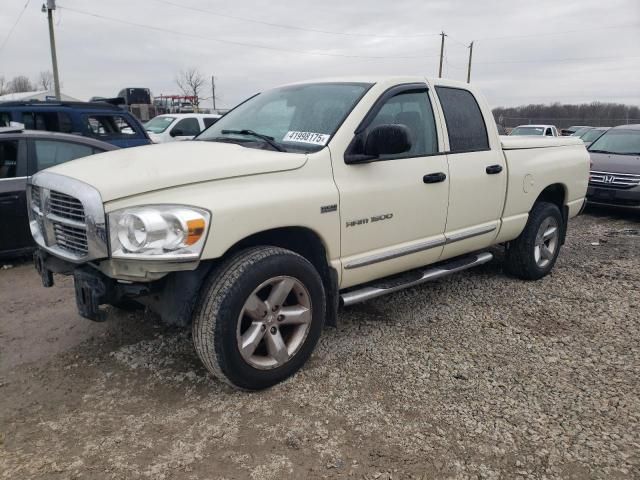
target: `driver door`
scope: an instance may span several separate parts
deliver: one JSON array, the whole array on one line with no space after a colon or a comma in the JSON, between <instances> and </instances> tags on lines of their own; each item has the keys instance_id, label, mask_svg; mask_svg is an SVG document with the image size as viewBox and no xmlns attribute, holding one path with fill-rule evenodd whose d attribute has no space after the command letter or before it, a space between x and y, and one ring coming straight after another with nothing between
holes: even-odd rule
<instances>
[{"instance_id":1,"label":"driver door","mask_svg":"<svg viewBox=\"0 0 640 480\"><path fill-rule=\"evenodd\" d=\"M430 95L425 84L408 84L394 87L384 93L373 106L365 120L364 135L377 125L388 124L403 124L409 129L412 145L409 151L401 154L382 156L368 163L346 164L343 158L332 155L335 181L340 194L342 277L341 288L390 275L437 261L442 253L448 204L449 186L447 157L440 150L438 129L434 116Z\"/></svg>"}]
</instances>

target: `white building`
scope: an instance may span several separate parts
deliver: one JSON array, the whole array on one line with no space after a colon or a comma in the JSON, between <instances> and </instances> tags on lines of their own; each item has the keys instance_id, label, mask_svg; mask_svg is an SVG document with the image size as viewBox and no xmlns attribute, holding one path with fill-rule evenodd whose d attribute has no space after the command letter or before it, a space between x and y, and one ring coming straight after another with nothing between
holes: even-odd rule
<instances>
[{"instance_id":1,"label":"white building","mask_svg":"<svg viewBox=\"0 0 640 480\"><path fill-rule=\"evenodd\" d=\"M54 90L44 90L40 91L36 91L15 93L0 95L0 102L15 101L22 101L26 102L31 101L44 101L48 100L52 101L56 101ZM73 97L61 93L61 101L81 101Z\"/></svg>"}]
</instances>

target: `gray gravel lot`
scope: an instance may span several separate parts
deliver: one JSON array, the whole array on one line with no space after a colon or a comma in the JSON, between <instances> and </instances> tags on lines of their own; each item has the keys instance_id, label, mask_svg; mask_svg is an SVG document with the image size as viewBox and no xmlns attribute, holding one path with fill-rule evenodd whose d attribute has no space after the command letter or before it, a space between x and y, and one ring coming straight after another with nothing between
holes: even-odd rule
<instances>
[{"instance_id":1,"label":"gray gravel lot","mask_svg":"<svg viewBox=\"0 0 640 480\"><path fill-rule=\"evenodd\" d=\"M0 479L113 479L146 478L156 479L405 478L640 478L640 218L639 214L594 211L571 222L569 238L552 275L538 282L522 282L503 275L498 259L478 269L341 311L339 328L326 330L309 364L295 377L271 390L252 394L232 391L206 374L193 351L189 332L160 326L151 315L114 312L108 324L92 324L75 314L70 279L59 279L55 289L41 290L38 278L27 263L0 273Z\"/></svg>"}]
</instances>

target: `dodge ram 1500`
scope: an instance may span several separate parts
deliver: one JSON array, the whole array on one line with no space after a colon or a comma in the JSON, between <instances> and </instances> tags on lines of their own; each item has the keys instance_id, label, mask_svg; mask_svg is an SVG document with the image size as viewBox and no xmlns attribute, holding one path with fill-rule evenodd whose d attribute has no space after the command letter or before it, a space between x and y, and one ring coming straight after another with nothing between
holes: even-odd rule
<instances>
[{"instance_id":1,"label":"dodge ram 1500","mask_svg":"<svg viewBox=\"0 0 640 480\"><path fill-rule=\"evenodd\" d=\"M210 373L236 387L249 390L269 387L295 373L311 355L325 324L335 325L339 308L487 263L493 256L488 247L504 245L506 271L525 280L539 279L551 271L565 238L568 220L582 211L589 177L589 157L580 138L499 137L489 106L472 86L451 81L396 77L323 80L284 86L257 94L235 108L192 141L150 146L105 153L57 166L32 176L28 193L31 231L39 247L34 261L45 286L53 285L52 272L74 276L76 302L82 316L95 320L105 319L104 304L124 308L143 304L171 323L191 327L196 351Z\"/></svg>"}]
</instances>

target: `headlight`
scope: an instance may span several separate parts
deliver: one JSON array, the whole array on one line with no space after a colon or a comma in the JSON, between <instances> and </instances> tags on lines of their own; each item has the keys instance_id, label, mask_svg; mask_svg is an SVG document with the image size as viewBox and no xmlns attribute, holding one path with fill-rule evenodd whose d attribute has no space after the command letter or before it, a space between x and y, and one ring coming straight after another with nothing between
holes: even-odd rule
<instances>
[{"instance_id":1,"label":"headlight","mask_svg":"<svg viewBox=\"0 0 640 480\"><path fill-rule=\"evenodd\" d=\"M111 248L111 257L116 258L146 259L195 260L199 258L205 242L210 218L209 212L198 208L174 205L155 205L121 209L110 213L108 217Z\"/></svg>"}]
</instances>

